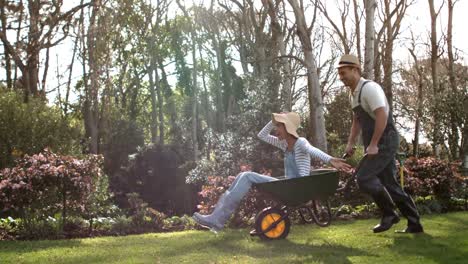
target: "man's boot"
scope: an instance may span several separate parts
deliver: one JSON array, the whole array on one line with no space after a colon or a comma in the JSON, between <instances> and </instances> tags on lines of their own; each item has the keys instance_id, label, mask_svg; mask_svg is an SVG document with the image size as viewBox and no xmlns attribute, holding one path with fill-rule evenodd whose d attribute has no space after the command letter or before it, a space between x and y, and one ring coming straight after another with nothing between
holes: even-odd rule
<instances>
[{"instance_id":1,"label":"man's boot","mask_svg":"<svg viewBox=\"0 0 468 264\"><path fill-rule=\"evenodd\" d=\"M373 233L378 233L386 231L391 228L394 224L398 223L400 219L394 210L394 204L392 200L385 187L381 187L383 188L378 192L373 195L372 196L375 202L382 212L383 214L380 223L373 228Z\"/></svg>"},{"instance_id":2,"label":"man's boot","mask_svg":"<svg viewBox=\"0 0 468 264\"><path fill-rule=\"evenodd\" d=\"M411 197L408 197L409 199L405 201L401 202L396 202L396 205L402 214L404 216L407 218L408 222L407 228L403 230L397 230L394 232L399 233L420 233L424 232L423 228L420 222L420 218L415 204Z\"/></svg>"}]
</instances>

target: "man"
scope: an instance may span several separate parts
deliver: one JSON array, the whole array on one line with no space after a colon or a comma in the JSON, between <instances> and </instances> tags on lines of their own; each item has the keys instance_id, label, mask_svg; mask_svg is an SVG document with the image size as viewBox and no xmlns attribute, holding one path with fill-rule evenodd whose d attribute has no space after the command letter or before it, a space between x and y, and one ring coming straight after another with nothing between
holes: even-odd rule
<instances>
[{"instance_id":1,"label":"man","mask_svg":"<svg viewBox=\"0 0 468 264\"><path fill-rule=\"evenodd\" d=\"M408 221L407 229L395 232L410 233L422 233L423 229L418 212L414 203L410 196L404 192L396 179L396 172L395 155L399 146L398 134L395 127L389 105L383 90L377 83L361 78L361 68L358 58L352 55L346 54L340 58L338 69L339 78L350 90L350 99L353 111L353 117L350 135L345 151L349 155L353 155L357 136L362 130L362 138L366 155L357 172L357 181L360 189L371 196L382 212L381 222L373 228L375 234L389 229L400 220L394 209L395 204Z\"/></svg>"}]
</instances>

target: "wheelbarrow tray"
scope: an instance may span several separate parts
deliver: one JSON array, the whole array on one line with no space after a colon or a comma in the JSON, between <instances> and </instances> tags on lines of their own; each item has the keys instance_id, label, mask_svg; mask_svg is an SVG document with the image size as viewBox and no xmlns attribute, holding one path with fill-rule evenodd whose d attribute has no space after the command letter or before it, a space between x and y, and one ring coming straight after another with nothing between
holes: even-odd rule
<instances>
[{"instance_id":1,"label":"wheelbarrow tray","mask_svg":"<svg viewBox=\"0 0 468 264\"><path fill-rule=\"evenodd\" d=\"M336 170L328 169L312 170L311 175L307 176L289 179L285 178L270 182L255 184L256 188L260 191L269 195L274 199L289 207L299 206L306 203L311 200L325 200L334 194L338 186L339 178L338 172Z\"/></svg>"}]
</instances>

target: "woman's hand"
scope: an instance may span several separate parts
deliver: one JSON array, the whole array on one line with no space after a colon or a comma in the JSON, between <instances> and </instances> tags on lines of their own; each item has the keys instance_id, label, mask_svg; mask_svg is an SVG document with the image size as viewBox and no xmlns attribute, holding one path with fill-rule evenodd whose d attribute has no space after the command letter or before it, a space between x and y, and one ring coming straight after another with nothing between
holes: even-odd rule
<instances>
[{"instance_id":1,"label":"woman's hand","mask_svg":"<svg viewBox=\"0 0 468 264\"><path fill-rule=\"evenodd\" d=\"M330 164L335 168L341 171L350 172L348 171L352 170L352 166L346 163L344 159L341 159L332 157L331 161L330 159Z\"/></svg>"}]
</instances>

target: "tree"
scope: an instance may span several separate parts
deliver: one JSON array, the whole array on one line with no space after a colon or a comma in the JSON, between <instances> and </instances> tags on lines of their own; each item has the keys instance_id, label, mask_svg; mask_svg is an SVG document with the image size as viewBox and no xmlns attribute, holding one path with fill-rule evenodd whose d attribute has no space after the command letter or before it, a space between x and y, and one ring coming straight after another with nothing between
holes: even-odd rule
<instances>
[{"instance_id":1,"label":"tree","mask_svg":"<svg viewBox=\"0 0 468 264\"><path fill-rule=\"evenodd\" d=\"M374 79L374 60L375 54L374 50L375 42L375 32L374 23L375 19L374 18L375 10L377 5L374 0L365 0L366 21L365 40L365 57L364 62L363 77L367 79Z\"/></svg>"},{"instance_id":2,"label":"tree","mask_svg":"<svg viewBox=\"0 0 468 264\"><path fill-rule=\"evenodd\" d=\"M2 27L0 29L0 38L9 59L10 55L15 64L20 70L22 74L21 85L24 90L25 101L27 101L29 96L40 96L45 97L45 86L41 92L38 86L39 84L39 74L40 60L39 58L41 50L55 46L62 42L68 35L74 14L90 4L88 3L76 6L64 13L62 9L63 1L52 1L28 0L25 6L21 0L18 4L10 3L4 1L0 2L2 11L1 14ZM9 10L15 13L19 12L22 19L22 10L27 8L28 12L27 16L29 19L28 28L27 41L23 46L22 41L12 42L8 37L9 35L5 29L12 27L3 23L7 23L5 15L5 10ZM18 26L17 30L21 30Z\"/></svg>"},{"instance_id":3,"label":"tree","mask_svg":"<svg viewBox=\"0 0 468 264\"><path fill-rule=\"evenodd\" d=\"M198 102L198 70L197 65L198 61L196 56L197 50L196 46L197 38L194 25L190 23L190 28L189 28L191 39L191 48L193 68L192 69L192 88L191 99L192 97L191 105L192 109L191 114L191 132L193 148L193 157L194 161L198 161L199 151L198 138L197 134L198 130L197 126L198 120L197 110ZM186 8L181 4L180 0L176 0L179 7L184 13L185 17L190 17L190 16Z\"/></svg>"},{"instance_id":4,"label":"tree","mask_svg":"<svg viewBox=\"0 0 468 264\"><path fill-rule=\"evenodd\" d=\"M431 69L432 83L432 87L434 98L438 98L441 93L439 85L438 68L439 48L437 37L437 18L441 10L442 5L438 11L435 11L434 0L428 0L431 20L431 32L430 36L431 44ZM442 136L439 129L439 125L441 120L438 109L439 109L440 102L437 99L434 103L434 125L431 137L432 137L434 153L435 157L440 157L440 146L443 142Z\"/></svg>"},{"instance_id":5,"label":"tree","mask_svg":"<svg viewBox=\"0 0 468 264\"><path fill-rule=\"evenodd\" d=\"M393 0L384 0L380 11L382 14L382 25L377 34L375 45L376 45L375 50L378 52L375 64L375 78L377 82L381 83L386 95L390 108L393 109L393 67L394 61L393 59L394 43L400 33L401 23L406 13L407 8L413 3L413 1L401 0L391 1ZM381 71L383 68L383 76Z\"/></svg>"},{"instance_id":6,"label":"tree","mask_svg":"<svg viewBox=\"0 0 468 264\"><path fill-rule=\"evenodd\" d=\"M304 55L303 63L307 70L307 84L308 90L309 112L309 116L312 133L311 143L324 151L327 151L327 146L324 113L324 108L322 100L315 59L312 48L311 37L311 31L313 27L313 23L309 26L307 26L304 13L304 6L302 1L298 2L297 0L288 0L294 12L296 20L296 25L297 29L296 33L301 42Z\"/></svg>"}]
</instances>

